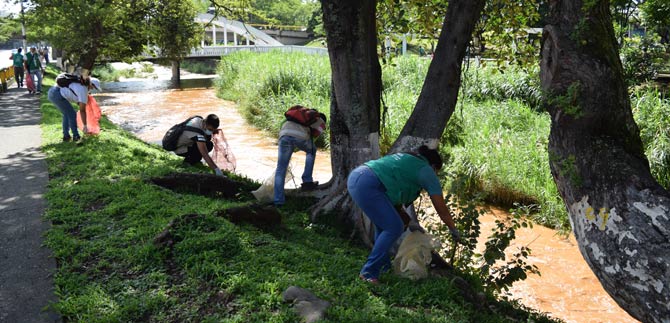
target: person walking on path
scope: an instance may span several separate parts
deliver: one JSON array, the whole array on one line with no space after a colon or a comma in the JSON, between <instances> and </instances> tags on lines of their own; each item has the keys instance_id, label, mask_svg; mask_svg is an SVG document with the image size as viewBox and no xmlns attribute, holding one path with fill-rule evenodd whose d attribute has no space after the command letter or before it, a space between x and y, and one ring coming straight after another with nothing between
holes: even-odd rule
<instances>
[{"instance_id":1,"label":"person walking on path","mask_svg":"<svg viewBox=\"0 0 670 323\"><path fill-rule=\"evenodd\" d=\"M31 77L33 81L37 78L36 85L36 94L41 94L42 84L42 77L44 68L35 47L31 47L30 52L26 54L26 65L27 77Z\"/></svg>"},{"instance_id":2,"label":"person walking on path","mask_svg":"<svg viewBox=\"0 0 670 323\"><path fill-rule=\"evenodd\" d=\"M84 125L83 130L85 135L88 131L87 126L86 109L86 105L88 101L89 90L94 88L100 91L100 83L98 79L92 78L77 77L79 80L72 80L69 84L61 86L57 84L50 88L48 94L48 99L56 106L63 116L62 122L63 140L65 142L72 140L79 141L80 137L77 127L77 113L69 102L78 103L82 121ZM60 74L57 79L62 77L66 74ZM71 130L72 136L69 135Z\"/></svg>"},{"instance_id":3,"label":"person walking on path","mask_svg":"<svg viewBox=\"0 0 670 323\"><path fill-rule=\"evenodd\" d=\"M45 64L49 64L49 48L46 46L45 46L42 51L43 56L45 63Z\"/></svg>"},{"instance_id":4,"label":"person walking on path","mask_svg":"<svg viewBox=\"0 0 670 323\"><path fill-rule=\"evenodd\" d=\"M10 58L13 60L13 64L15 80L18 88L23 87L24 67L25 56L22 53L22 48L19 47L16 53L12 54Z\"/></svg>"},{"instance_id":5,"label":"person walking on path","mask_svg":"<svg viewBox=\"0 0 670 323\"><path fill-rule=\"evenodd\" d=\"M0 129L0 138L4 138L0 148L0 177L3 183L0 187L0 253L0 322L43 323L61 322L60 316L47 306L57 300L52 279L56 269L56 263L49 250L43 246L43 236L51 224L43 219L46 204L44 198L48 176L44 154L40 151L41 141L39 98L34 96L25 96L21 89L10 89L0 97L0 119L5 123Z\"/></svg>"},{"instance_id":6,"label":"person walking on path","mask_svg":"<svg viewBox=\"0 0 670 323\"><path fill-rule=\"evenodd\" d=\"M434 207L440 218L448 227L455 241L460 241L460 234L455 226L452 215L444 199L441 186L437 174L443 163L437 150L431 149L424 145L419 148L418 153L397 153L367 162L353 170L349 175L347 185L350 196L375 226L375 242L371 252L359 275L361 279L377 285L381 272L391 268L391 262L388 254L389 250L402 233L404 226L403 220L395 207L403 205L410 205L419 195L422 189L427 191ZM420 224L414 219L410 224L410 230L421 230Z\"/></svg>"}]
</instances>

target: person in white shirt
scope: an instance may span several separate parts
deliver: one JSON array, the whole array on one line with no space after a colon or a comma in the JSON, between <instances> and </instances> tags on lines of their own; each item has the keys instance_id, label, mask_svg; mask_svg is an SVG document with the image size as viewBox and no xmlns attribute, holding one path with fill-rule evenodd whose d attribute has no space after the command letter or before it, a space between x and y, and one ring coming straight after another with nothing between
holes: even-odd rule
<instances>
[{"instance_id":1,"label":"person in white shirt","mask_svg":"<svg viewBox=\"0 0 670 323\"><path fill-rule=\"evenodd\" d=\"M63 133L63 142L72 140L77 141L81 139L77 128L76 113L70 102L78 104L84 126L83 131L86 135L87 131L86 105L88 101L89 90L94 89L100 90L100 83L98 79L89 77L81 77L78 82L72 82L66 87L55 85L49 89L48 98L60 111L63 115L62 123ZM72 133L70 137L70 129Z\"/></svg>"},{"instance_id":2,"label":"person in white shirt","mask_svg":"<svg viewBox=\"0 0 670 323\"><path fill-rule=\"evenodd\" d=\"M174 152L179 156L185 157L184 162L193 165L200 163L203 158L208 166L214 171L217 176L225 176L221 170L212 159L209 155L209 151L213 149L214 145L211 139L213 134L217 132L220 124L218 116L214 114L209 114L205 119L199 116L191 118L186 125L188 128L184 130L178 139L177 143L177 147Z\"/></svg>"},{"instance_id":3,"label":"person in white shirt","mask_svg":"<svg viewBox=\"0 0 670 323\"><path fill-rule=\"evenodd\" d=\"M323 113L319 113L319 117L309 127L293 121L286 120L281 127L279 134L277 167L275 172L273 205L278 208L285 204L285 196L284 187L286 174L290 160L294 150L300 150L306 153L305 164L302 179L301 190L306 191L317 189L318 182L313 181L312 175L317 151L313 140L320 135L326 128L326 117Z\"/></svg>"}]
</instances>

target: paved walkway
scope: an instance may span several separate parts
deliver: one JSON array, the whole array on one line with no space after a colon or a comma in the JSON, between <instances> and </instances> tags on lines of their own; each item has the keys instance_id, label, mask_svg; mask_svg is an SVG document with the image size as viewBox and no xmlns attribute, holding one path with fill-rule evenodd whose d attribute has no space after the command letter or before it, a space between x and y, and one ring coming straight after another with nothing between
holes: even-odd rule
<instances>
[{"instance_id":1,"label":"paved walkway","mask_svg":"<svg viewBox=\"0 0 670 323\"><path fill-rule=\"evenodd\" d=\"M45 208L44 194L48 178L45 156L40 150L41 138L39 100L37 96L27 94L25 89L18 89L13 84L7 93L0 93L0 162L0 322L6 323L61 322L59 316L52 311L44 311L45 307L56 300L52 277L56 267L55 260L51 256L51 251L42 246L44 232L49 228L50 224L42 219Z\"/></svg>"}]
</instances>

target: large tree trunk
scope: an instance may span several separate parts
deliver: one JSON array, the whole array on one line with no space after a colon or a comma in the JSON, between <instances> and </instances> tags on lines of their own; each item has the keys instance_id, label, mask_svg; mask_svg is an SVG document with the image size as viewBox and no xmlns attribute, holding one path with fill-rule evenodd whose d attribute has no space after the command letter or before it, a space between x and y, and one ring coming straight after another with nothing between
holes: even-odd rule
<instances>
[{"instance_id":1,"label":"large tree trunk","mask_svg":"<svg viewBox=\"0 0 670 323\"><path fill-rule=\"evenodd\" d=\"M98 21L95 22L91 22L90 26L91 30L91 37L88 49L82 53L78 53L80 56L79 61L79 65L82 69L82 75L88 76L93 69L96 60L99 54L100 38L101 40L104 30L102 23Z\"/></svg>"},{"instance_id":2,"label":"large tree trunk","mask_svg":"<svg viewBox=\"0 0 670 323\"><path fill-rule=\"evenodd\" d=\"M430 64L424 84L416 105L409 119L392 147L391 151L408 151L421 145L425 144L432 148L437 146L447 123L455 109L461 81L461 72L462 62L475 25L479 19L485 4L485 0L450 0L433 60Z\"/></svg>"},{"instance_id":3,"label":"large tree trunk","mask_svg":"<svg viewBox=\"0 0 670 323\"><path fill-rule=\"evenodd\" d=\"M644 322L670 322L670 222L668 215L670 196L651 176L637 127L633 119L611 20L608 1L552 0L550 4L550 15L543 34L541 72L542 86L547 94L544 102L552 118L549 148L551 171L563 199L568 209L572 226L582 254L606 290L622 308L634 317Z\"/></svg>"},{"instance_id":4,"label":"large tree trunk","mask_svg":"<svg viewBox=\"0 0 670 323\"><path fill-rule=\"evenodd\" d=\"M376 2L372 0L322 0L323 20L326 32L332 75L331 112L330 125L331 137L331 161L333 175L331 181L321 188L320 193L325 196L316 206L313 211L313 218L323 211L333 211L344 221L354 226L366 244L371 244L371 226L369 221L353 203L347 193L346 187L347 177L351 170L366 161L379 157L379 133L381 82L381 71L376 50L377 43L375 14Z\"/></svg>"},{"instance_id":5,"label":"large tree trunk","mask_svg":"<svg viewBox=\"0 0 670 323\"><path fill-rule=\"evenodd\" d=\"M176 60L172 60L171 63L171 67L172 75L171 80L175 85L175 86L179 87L180 81L180 61Z\"/></svg>"}]
</instances>

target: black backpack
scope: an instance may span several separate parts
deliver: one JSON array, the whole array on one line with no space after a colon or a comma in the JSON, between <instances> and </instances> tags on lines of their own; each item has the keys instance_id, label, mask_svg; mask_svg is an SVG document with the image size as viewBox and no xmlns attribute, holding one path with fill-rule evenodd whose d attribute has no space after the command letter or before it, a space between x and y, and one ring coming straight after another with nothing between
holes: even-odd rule
<instances>
[{"instance_id":1,"label":"black backpack","mask_svg":"<svg viewBox=\"0 0 670 323\"><path fill-rule=\"evenodd\" d=\"M195 116L188 119L181 123L173 125L165 134L162 140L162 146L165 150L169 151L173 151L177 149L177 145L179 138L185 130L192 131L200 134L205 135L204 131L202 129L193 127L187 125L192 119L197 118L203 118L199 116Z\"/></svg>"},{"instance_id":2,"label":"black backpack","mask_svg":"<svg viewBox=\"0 0 670 323\"><path fill-rule=\"evenodd\" d=\"M81 76L74 74L64 73L60 73L56 78L56 82L59 87L63 88L67 87L72 83L82 83L81 78Z\"/></svg>"}]
</instances>

